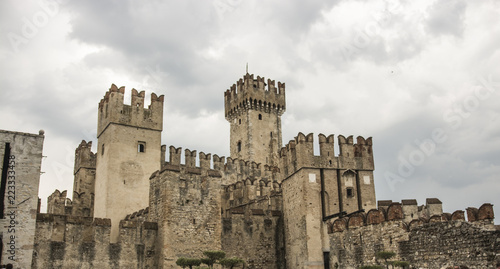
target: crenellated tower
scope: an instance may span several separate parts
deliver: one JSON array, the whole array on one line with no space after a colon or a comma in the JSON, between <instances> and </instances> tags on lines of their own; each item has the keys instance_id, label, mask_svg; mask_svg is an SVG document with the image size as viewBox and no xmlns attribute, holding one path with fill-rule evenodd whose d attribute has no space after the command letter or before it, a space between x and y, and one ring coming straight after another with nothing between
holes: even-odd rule
<instances>
[{"instance_id":1,"label":"crenellated tower","mask_svg":"<svg viewBox=\"0 0 500 269\"><path fill-rule=\"evenodd\" d=\"M96 171L96 154L91 151L92 145L92 141L87 142L83 139L75 152L74 176L73 197L73 209L72 215L89 217L93 216L94 206L95 183Z\"/></svg>"},{"instance_id":2,"label":"crenellated tower","mask_svg":"<svg viewBox=\"0 0 500 269\"><path fill-rule=\"evenodd\" d=\"M98 143L96 171L95 194L94 216L101 218L110 218L112 223L111 234L111 239L114 243L118 238L119 222L132 212L148 207L149 176L155 171L160 169L161 155L161 134L163 122L163 108L164 96L158 96L152 92L151 97L151 103L146 109L144 106L145 92L132 89L131 98L131 105L124 104L124 87L117 88L114 83L99 104L98 113L98 129L97 133Z\"/></svg>"},{"instance_id":3,"label":"crenellated tower","mask_svg":"<svg viewBox=\"0 0 500 269\"><path fill-rule=\"evenodd\" d=\"M285 83L278 82L277 87L275 85L275 81L268 79L266 83L264 78L259 76L255 79L253 74L247 74L228 90L224 93L225 101L225 118L230 124L230 154L233 159L241 159L269 165L277 165L279 157L279 151L282 145L281 115L285 112L286 105L285 98Z\"/></svg>"}]
</instances>

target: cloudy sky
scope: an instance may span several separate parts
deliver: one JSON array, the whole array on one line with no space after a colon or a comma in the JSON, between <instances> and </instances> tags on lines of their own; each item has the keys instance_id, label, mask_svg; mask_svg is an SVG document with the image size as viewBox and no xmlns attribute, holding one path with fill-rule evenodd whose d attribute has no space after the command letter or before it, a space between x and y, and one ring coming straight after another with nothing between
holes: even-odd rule
<instances>
[{"instance_id":1,"label":"cloudy sky","mask_svg":"<svg viewBox=\"0 0 500 269\"><path fill-rule=\"evenodd\" d=\"M373 137L377 200L414 198L422 205L427 197L439 197L447 213L488 202L496 205L496 215L500 217L500 66L500 3L496 1L354 1L255 1L251 0L175 1L102 0L98 1L8 1L0 1L0 69L0 129L37 133L40 128L46 131L40 191L43 202L54 189L72 189L74 150L82 139L96 141L97 104L111 84L165 95L164 129L161 143L227 156L229 152L229 126L223 115L223 92L244 75L247 62L251 73L287 83L287 110L282 119L284 144L300 132Z\"/></svg>"}]
</instances>

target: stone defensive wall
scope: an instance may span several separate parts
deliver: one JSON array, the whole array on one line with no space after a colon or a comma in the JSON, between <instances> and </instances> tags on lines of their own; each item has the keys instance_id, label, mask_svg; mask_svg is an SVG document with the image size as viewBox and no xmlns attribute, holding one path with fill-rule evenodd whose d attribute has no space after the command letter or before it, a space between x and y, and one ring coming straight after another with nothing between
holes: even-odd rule
<instances>
[{"instance_id":1,"label":"stone defensive wall","mask_svg":"<svg viewBox=\"0 0 500 269\"><path fill-rule=\"evenodd\" d=\"M36 228L34 254L32 268L110 268L157 268L155 256L155 245L158 227L156 223L126 220L120 221L119 243L110 243L111 219L106 219L50 214L42 214L38 213L36 221Z\"/></svg>"},{"instance_id":2,"label":"stone defensive wall","mask_svg":"<svg viewBox=\"0 0 500 269\"><path fill-rule=\"evenodd\" d=\"M221 199L223 172L210 168L211 154L200 153L199 165L196 164L197 152L185 149L185 162L181 164L181 148L170 147L169 162L164 162L160 170L153 173L150 178L149 203L149 221L153 221L158 223L159 230L157 248L159 261L164 261L163 268L176 268L175 261L180 257L202 257L205 250L219 250L221 246L222 223L221 218ZM162 146L163 154L166 150L166 146Z\"/></svg>"},{"instance_id":3,"label":"stone defensive wall","mask_svg":"<svg viewBox=\"0 0 500 269\"><path fill-rule=\"evenodd\" d=\"M286 106L285 89L285 83L278 82L277 87L275 85L275 81L268 79L266 84L264 77L257 76L254 80L254 76L247 73L244 77L231 86L224 94L225 106L225 116L227 120L229 120L237 116L244 111L249 109L258 110L267 113L275 113L281 116L285 111Z\"/></svg>"},{"instance_id":4,"label":"stone defensive wall","mask_svg":"<svg viewBox=\"0 0 500 269\"><path fill-rule=\"evenodd\" d=\"M118 88L115 84L112 84L110 88L106 93L99 103L98 116L98 137L110 123L115 123L130 126L138 126L144 128L162 131L162 124L164 96L162 95L158 97L155 93L151 93L151 103L146 109L144 106L145 92L132 89L131 96L131 105L124 104L124 99L125 87Z\"/></svg>"},{"instance_id":5,"label":"stone defensive wall","mask_svg":"<svg viewBox=\"0 0 500 269\"><path fill-rule=\"evenodd\" d=\"M92 208L88 208L89 200L93 199L92 194L73 192L73 200L67 198L67 190L61 192L56 189L47 199L47 213L51 214L62 215L66 215L81 216L90 217Z\"/></svg>"},{"instance_id":6,"label":"stone defensive wall","mask_svg":"<svg viewBox=\"0 0 500 269\"><path fill-rule=\"evenodd\" d=\"M339 151L339 156L335 156L334 135L326 136L322 134L318 135L319 143L319 156L314 155L314 147L313 134L304 135L303 133L299 133L295 139L290 141L286 146L281 149L280 154L280 168L285 178L304 167L313 168L352 169L359 170L374 170L374 165L372 147L372 137L366 139L360 136L357 137L355 145L353 142L353 136L345 137L341 135L338 136Z\"/></svg>"},{"instance_id":7,"label":"stone defensive wall","mask_svg":"<svg viewBox=\"0 0 500 269\"><path fill-rule=\"evenodd\" d=\"M419 217L419 214L415 214L412 220L404 219L409 213L404 210L413 210L410 206L399 203L384 204L378 208L370 210L366 213L359 213L346 218L337 219L328 223L328 231L330 238L331 253L330 251L331 264L340 268L356 268L362 265L376 264L375 252L384 251L391 251L397 254L395 259L407 261L416 268L444 268L450 266L467 266L467 268L493 268L500 259L500 227L494 225L493 204L483 204L479 209L470 207L466 209L469 221L465 221L464 211L458 210L451 214L433 211L432 206L437 204L428 203L425 207L432 208L426 211L436 213L428 217ZM429 202L436 201L431 198Z\"/></svg>"},{"instance_id":8,"label":"stone defensive wall","mask_svg":"<svg viewBox=\"0 0 500 269\"><path fill-rule=\"evenodd\" d=\"M252 184L256 183L265 182L265 186L270 186L280 179L280 171L278 167L263 165L259 163L240 160L229 157L227 159L223 156L213 155L209 153L200 152L198 157L197 151L188 149L184 150L185 161L182 165L181 161L182 147L177 148L171 145L169 148L169 162L162 161L162 170L181 171L188 173L209 175L213 177L222 177L222 185L229 185L241 181L251 180ZM162 158L166 153L166 146L162 145ZM196 164L199 156L199 165Z\"/></svg>"},{"instance_id":9,"label":"stone defensive wall","mask_svg":"<svg viewBox=\"0 0 500 269\"><path fill-rule=\"evenodd\" d=\"M248 179L246 180L237 182L229 185L224 186L222 197L222 206L223 210L228 210L240 206L249 206L252 208L256 208L281 210L282 203L281 186L277 181L272 182L263 180L254 180Z\"/></svg>"},{"instance_id":10,"label":"stone defensive wall","mask_svg":"<svg viewBox=\"0 0 500 269\"><path fill-rule=\"evenodd\" d=\"M249 268L283 268L285 263L284 242L284 233L282 215L281 210L268 210L253 208L251 204L230 209L228 216L222 219L222 246L228 257L239 257L245 260L245 266Z\"/></svg>"}]
</instances>

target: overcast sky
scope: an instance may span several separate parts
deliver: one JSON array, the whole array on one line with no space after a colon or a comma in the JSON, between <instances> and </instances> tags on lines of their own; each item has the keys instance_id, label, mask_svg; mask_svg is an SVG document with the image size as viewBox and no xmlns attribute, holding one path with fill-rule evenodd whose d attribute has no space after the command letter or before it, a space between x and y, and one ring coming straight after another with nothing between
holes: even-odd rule
<instances>
[{"instance_id":1,"label":"overcast sky","mask_svg":"<svg viewBox=\"0 0 500 269\"><path fill-rule=\"evenodd\" d=\"M250 73L286 83L287 112L282 116L284 145L300 132L349 135L373 137L377 199L398 201L413 198L423 205L427 197L439 197L446 212L493 203L500 220L500 19L500 2L496 1L367 1L254 1L250 0L176 1L101 0L97 1L0 1L0 50L0 129L36 133L41 129L46 130L40 192L43 204L55 188L72 190L74 151L82 139L96 141L97 105L112 83L126 87L128 97L132 88L165 95L163 144L227 156L229 152L229 125L224 118L223 92L244 75L247 62Z\"/></svg>"}]
</instances>

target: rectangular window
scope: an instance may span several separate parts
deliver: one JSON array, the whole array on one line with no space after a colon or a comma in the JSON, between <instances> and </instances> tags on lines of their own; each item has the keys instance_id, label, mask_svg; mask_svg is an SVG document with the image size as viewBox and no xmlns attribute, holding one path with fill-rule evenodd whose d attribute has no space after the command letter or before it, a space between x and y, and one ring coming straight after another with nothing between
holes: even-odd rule
<instances>
[{"instance_id":1,"label":"rectangular window","mask_svg":"<svg viewBox=\"0 0 500 269\"><path fill-rule=\"evenodd\" d=\"M138 144L138 152L140 153L144 153L146 148L146 142L143 142L139 141Z\"/></svg>"},{"instance_id":2,"label":"rectangular window","mask_svg":"<svg viewBox=\"0 0 500 269\"><path fill-rule=\"evenodd\" d=\"M323 252L324 262L324 269L330 269L330 253L328 252Z\"/></svg>"},{"instance_id":3,"label":"rectangular window","mask_svg":"<svg viewBox=\"0 0 500 269\"><path fill-rule=\"evenodd\" d=\"M353 188L347 188L347 197L349 198L354 197L354 195Z\"/></svg>"}]
</instances>

